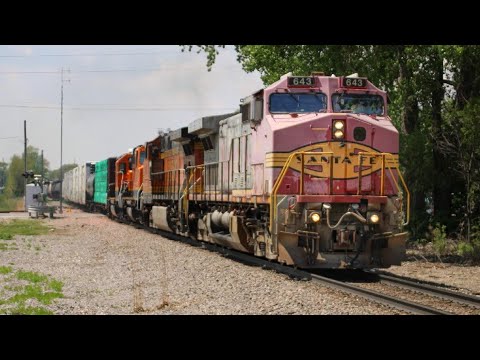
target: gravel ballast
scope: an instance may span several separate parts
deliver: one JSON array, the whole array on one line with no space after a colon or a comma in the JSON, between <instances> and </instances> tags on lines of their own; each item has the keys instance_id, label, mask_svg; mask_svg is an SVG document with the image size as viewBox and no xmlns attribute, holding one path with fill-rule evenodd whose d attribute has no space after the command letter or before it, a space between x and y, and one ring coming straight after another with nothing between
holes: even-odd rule
<instances>
[{"instance_id":1,"label":"gravel ballast","mask_svg":"<svg viewBox=\"0 0 480 360\"><path fill-rule=\"evenodd\" d=\"M403 312L306 281L294 281L283 275L256 267L251 267L223 257L219 254L167 239L127 225L117 223L101 215L84 213L76 209L65 211L61 218L40 220L54 229L48 235L34 236L17 236L12 240L19 249L0 251L0 265L42 273L62 281L64 298L57 299L47 308L57 314L399 314Z\"/></svg>"},{"instance_id":2,"label":"gravel ballast","mask_svg":"<svg viewBox=\"0 0 480 360\"><path fill-rule=\"evenodd\" d=\"M457 288L461 291L473 295L480 295L480 267L478 266L456 264L424 261L410 261L403 262L401 266L393 266L385 271L395 275L409 277L424 281L443 284Z\"/></svg>"}]
</instances>

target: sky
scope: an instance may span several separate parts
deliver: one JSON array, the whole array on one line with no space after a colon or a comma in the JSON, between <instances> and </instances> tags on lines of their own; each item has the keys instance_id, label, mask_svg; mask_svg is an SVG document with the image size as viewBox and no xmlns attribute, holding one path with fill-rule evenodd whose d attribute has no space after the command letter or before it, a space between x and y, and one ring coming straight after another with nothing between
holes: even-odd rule
<instances>
[{"instance_id":1,"label":"sky","mask_svg":"<svg viewBox=\"0 0 480 360\"><path fill-rule=\"evenodd\" d=\"M259 72L247 74L236 61L236 54L232 45L221 51L211 72L207 71L205 53L183 52L178 45L135 46L102 45L88 46L8 46L0 45L0 161L9 162L12 155L23 153L23 124L26 119L28 144L44 151L44 157L50 161L50 170L60 168L61 100L61 69L65 69L63 87L63 164L96 161L122 154L135 146L155 138L159 130L176 129L187 125L199 117L231 112L238 109L239 100L263 87Z\"/></svg>"}]
</instances>

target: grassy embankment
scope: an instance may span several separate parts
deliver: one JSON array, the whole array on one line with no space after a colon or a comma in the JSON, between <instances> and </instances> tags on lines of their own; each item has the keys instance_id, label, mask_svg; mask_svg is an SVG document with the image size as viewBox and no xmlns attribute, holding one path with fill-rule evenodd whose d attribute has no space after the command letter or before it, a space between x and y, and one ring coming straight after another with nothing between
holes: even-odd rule
<instances>
[{"instance_id":1,"label":"grassy embankment","mask_svg":"<svg viewBox=\"0 0 480 360\"><path fill-rule=\"evenodd\" d=\"M40 222L36 220L25 220L15 219L13 220L4 222L0 222L0 239L5 240L11 240L14 235L40 235L48 233L49 228Z\"/></svg>"},{"instance_id":2,"label":"grassy embankment","mask_svg":"<svg viewBox=\"0 0 480 360\"><path fill-rule=\"evenodd\" d=\"M0 264L0 314L21 314L32 315L53 314L53 312L44 306L51 304L54 299L63 297L62 289L63 283L46 275L30 271L14 270L11 263L7 264ZM20 220L17 219L9 221L0 221L0 250L19 250L16 246L9 244L15 235L39 235L48 233L49 228L37 220Z\"/></svg>"},{"instance_id":3,"label":"grassy embankment","mask_svg":"<svg viewBox=\"0 0 480 360\"><path fill-rule=\"evenodd\" d=\"M48 276L35 272L18 270L14 271L12 266L0 266L0 314L25 315L49 315L54 313L44 305L50 305L54 299L63 297L62 288L63 290L63 283Z\"/></svg>"}]
</instances>

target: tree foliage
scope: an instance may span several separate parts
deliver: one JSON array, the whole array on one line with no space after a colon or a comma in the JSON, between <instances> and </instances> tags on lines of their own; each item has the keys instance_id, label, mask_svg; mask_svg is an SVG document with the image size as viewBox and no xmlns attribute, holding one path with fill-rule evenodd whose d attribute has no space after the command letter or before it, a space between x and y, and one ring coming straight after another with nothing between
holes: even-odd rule
<instances>
[{"instance_id":1,"label":"tree foliage","mask_svg":"<svg viewBox=\"0 0 480 360\"><path fill-rule=\"evenodd\" d=\"M457 109L452 101L446 105L445 116L445 126L448 132L443 133L441 138L437 140L438 146L443 153L447 155L451 163L450 168L453 173L452 177L456 178L459 185L455 190L453 198L455 202L454 211L455 216L458 220L459 232L465 234L466 239L471 241L472 230L480 225L480 136L480 98L475 98L465 103L457 102L456 105L461 104L461 110ZM480 238L480 233L474 230L474 235Z\"/></svg>"},{"instance_id":2,"label":"tree foliage","mask_svg":"<svg viewBox=\"0 0 480 360\"><path fill-rule=\"evenodd\" d=\"M10 161L5 189L5 195L10 196L18 197L24 195L24 178L22 175L24 172L24 152L20 155L13 155ZM42 174L42 165L41 156L38 149L32 146L27 146L27 171L32 171L36 174ZM44 175L48 171L49 161L44 158L43 171Z\"/></svg>"},{"instance_id":3,"label":"tree foliage","mask_svg":"<svg viewBox=\"0 0 480 360\"><path fill-rule=\"evenodd\" d=\"M52 170L47 173L47 178L50 180L56 180L60 179L60 168L54 170ZM63 164L62 166L63 170L63 174L68 171L78 166L78 164L73 164L75 163L71 164Z\"/></svg>"},{"instance_id":4,"label":"tree foliage","mask_svg":"<svg viewBox=\"0 0 480 360\"><path fill-rule=\"evenodd\" d=\"M8 163L1 161L0 162L0 188L3 188L5 185L7 177Z\"/></svg>"},{"instance_id":5,"label":"tree foliage","mask_svg":"<svg viewBox=\"0 0 480 360\"><path fill-rule=\"evenodd\" d=\"M216 57L219 53L219 48L225 48L225 45L196 45L198 48L197 53L205 52L207 56L207 66L209 72L216 61ZM182 45L182 52L186 51L184 50L192 51L193 45Z\"/></svg>"}]
</instances>

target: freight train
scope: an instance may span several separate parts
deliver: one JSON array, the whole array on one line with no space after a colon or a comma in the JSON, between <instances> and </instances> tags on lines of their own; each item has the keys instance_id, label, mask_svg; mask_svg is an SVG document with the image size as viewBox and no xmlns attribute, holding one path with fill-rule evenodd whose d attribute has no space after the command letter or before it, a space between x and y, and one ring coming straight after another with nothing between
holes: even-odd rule
<instances>
[{"instance_id":1,"label":"freight train","mask_svg":"<svg viewBox=\"0 0 480 360\"><path fill-rule=\"evenodd\" d=\"M242 99L238 112L202 117L193 121L187 126L163 133L123 154L94 163L86 163L64 174L63 192L65 199L88 208L103 211L111 217L142 224L160 230L223 246L299 268L369 268L399 265L404 257L407 232L403 230L409 219L410 195L399 169L399 135L387 112L387 94L373 85L368 79L356 75L337 77L314 73L310 76L283 75L277 82Z\"/></svg>"},{"instance_id":2,"label":"freight train","mask_svg":"<svg viewBox=\"0 0 480 360\"><path fill-rule=\"evenodd\" d=\"M52 180L54 181L49 181L48 185L47 190L48 197L53 200L59 200L60 198L60 192L61 180Z\"/></svg>"}]
</instances>

